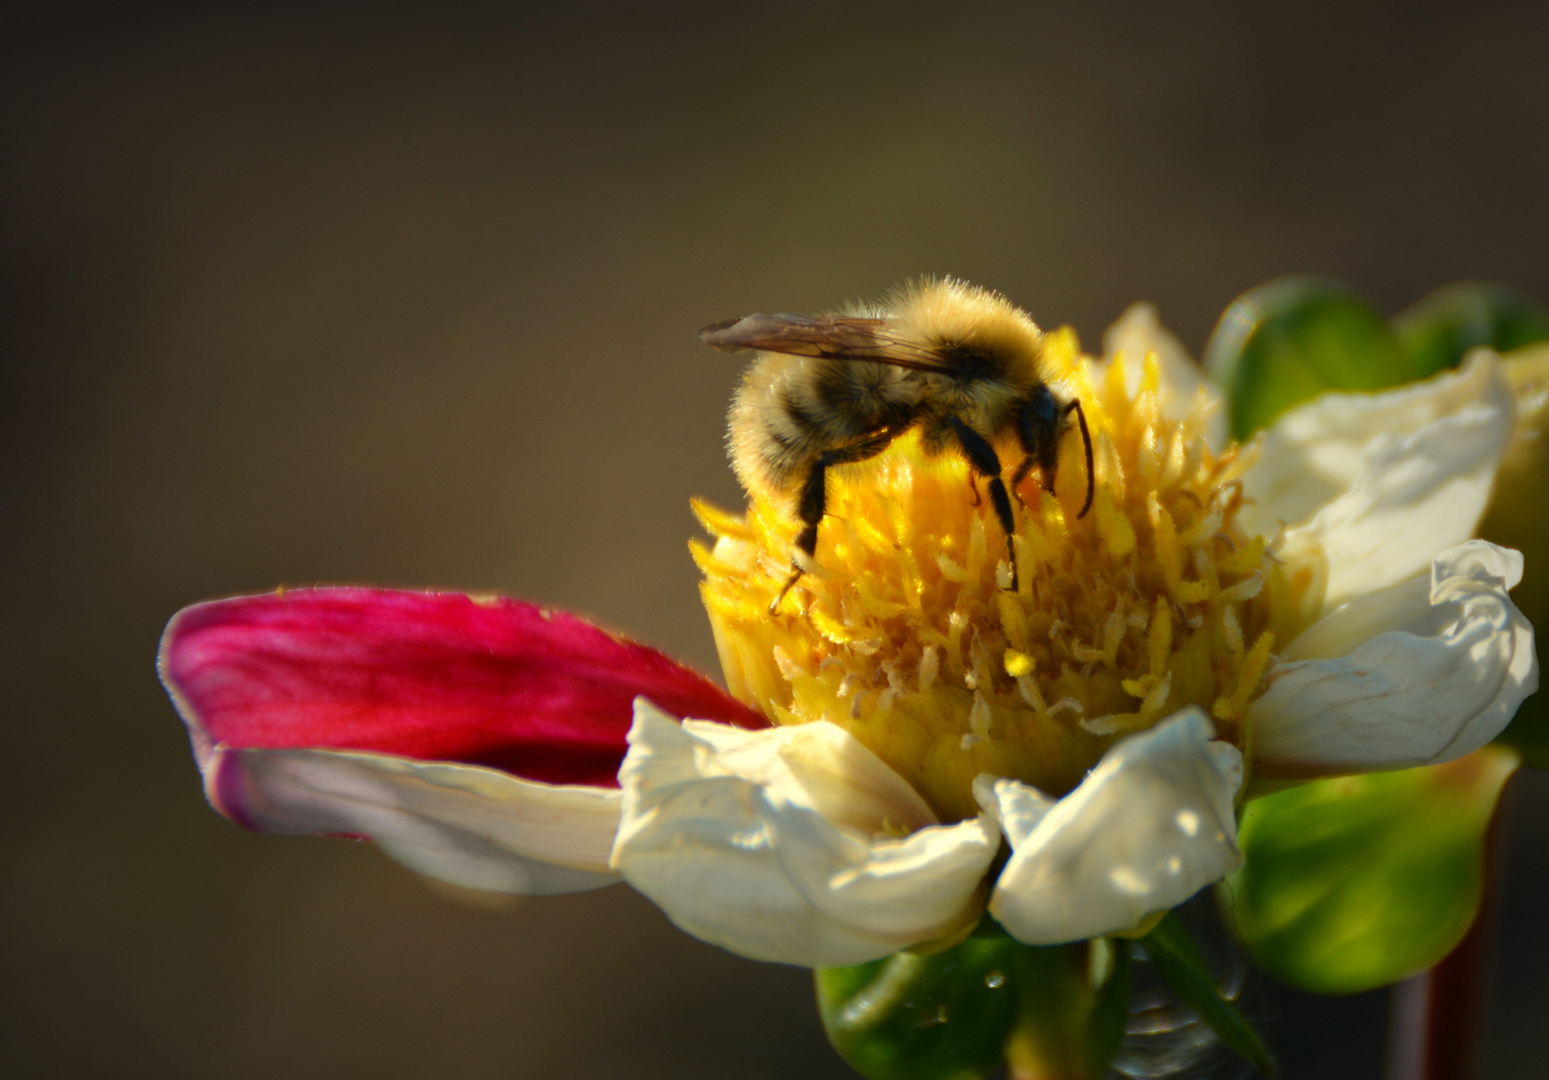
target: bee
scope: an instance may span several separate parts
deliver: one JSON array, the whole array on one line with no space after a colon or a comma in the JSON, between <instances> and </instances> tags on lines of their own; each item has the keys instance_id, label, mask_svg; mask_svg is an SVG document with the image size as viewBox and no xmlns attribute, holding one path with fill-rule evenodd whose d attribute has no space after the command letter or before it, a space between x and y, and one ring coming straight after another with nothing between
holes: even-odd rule
<instances>
[{"instance_id":1,"label":"bee","mask_svg":"<svg viewBox=\"0 0 1549 1080\"><path fill-rule=\"evenodd\" d=\"M1023 454L1010 479L1012 492L1036 466L1044 490L1053 492L1061 439L1074 415L1084 442L1087 492L1080 518L1090 510L1095 490L1092 440L1079 399L1061 400L1044 373L1044 335L1028 315L998 294L951 278L906 284L879 304L838 315L755 314L714 324L699 333L702 342L721 351L757 350L760 354L747 372L729 413L729 451L737 476L748 491L788 502L803 525L794 542L793 572L770 607L772 613L814 559L819 526L826 512L827 470L874 458L905 432L918 429L926 454L958 453L968 463L975 504L979 503L975 477L987 479L991 506L1005 534L1013 592L1018 583L1013 510L997 446Z\"/></svg>"}]
</instances>

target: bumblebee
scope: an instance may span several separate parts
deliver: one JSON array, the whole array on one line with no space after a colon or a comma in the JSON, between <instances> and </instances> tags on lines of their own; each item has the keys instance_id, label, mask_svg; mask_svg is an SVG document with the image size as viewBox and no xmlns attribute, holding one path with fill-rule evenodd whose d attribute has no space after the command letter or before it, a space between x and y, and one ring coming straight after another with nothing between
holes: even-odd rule
<instances>
[{"instance_id":1,"label":"bumblebee","mask_svg":"<svg viewBox=\"0 0 1549 1080\"><path fill-rule=\"evenodd\" d=\"M735 471L746 490L778 500L789 500L803 527L796 537L792 574L771 606L773 612L812 560L826 507L826 470L873 458L903 433L918 428L926 454L961 453L974 477L987 478L990 504L1006 536L1012 591L1018 583L1012 506L996 446L1021 450L1023 457L1011 475L1011 492L1036 466L1044 489L1053 492L1061 439L1074 413L1085 447L1087 497L1079 516L1088 513L1094 496L1093 444L1079 399L1061 400L1043 373L1044 335L1029 316L998 294L951 278L906 284L878 304L838 315L756 314L711 325L700 332L701 342L722 351L758 350L759 354L736 394L729 416L729 451Z\"/></svg>"}]
</instances>

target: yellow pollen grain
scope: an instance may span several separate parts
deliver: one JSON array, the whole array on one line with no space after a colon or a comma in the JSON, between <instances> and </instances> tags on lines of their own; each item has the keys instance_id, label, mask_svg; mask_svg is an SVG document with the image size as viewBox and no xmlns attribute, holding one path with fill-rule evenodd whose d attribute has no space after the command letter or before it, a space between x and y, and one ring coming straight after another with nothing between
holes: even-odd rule
<instances>
[{"instance_id":1,"label":"yellow pollen grain","mask_svg":"<svg viewBox=\"0 0 1549 1080\"><path fill-rule=\"evenodd\" d=\"M1007 674L1016 680L1032 674L1036 666L1036 660L1027 654L1013 649L1007 649L1004 655L1004 668Z\"/></svg>"},{"instance_id":2,"label":"yellow pollen grain","mask_svg":"<svg viewBox=\"0 0 1549 1080\"><path fill-rule=\"evenodd\" d=\"M835 722L876 753L917 789L945 822L978 813L970 787L979 773L1015 777L1055 796L1073 789L1116 740L1145 729L1186 705L1213 710L1221 736L1244 748L1250 734L1241 720L1268 672L1274 641L1289 640L1320 603L1326 572L1316 552L1294 559L1238 524L1241 473L1257 446L1212 451L1205 443L1205 398L1191 416L1170 420L1159 410L1160 370L1153 354L1141 363L1140 389L1130 397L1119 360L1104 370L1083 359L1072 331L1046 336L1046 374L1064 399L1080 398L1096 449L1096 495L1091 513L1078 519L1086 483L1079 434L1065 433L1056 496L1039 489L1035 472L1015 509L1018 588L1013 593L1001 526L980 481L976 505L966 465L956 454L927 455L918 433L907 434L871 463L832 472L816 556L773 617L767 606L788 579L798 524L787 502L756 496L742 518L696 501L695 514L717 543L690 544L729 688L778 723ZM1001 461L1019 461L1014 443L1003 449Z\"/></svg>"}]
</instances>

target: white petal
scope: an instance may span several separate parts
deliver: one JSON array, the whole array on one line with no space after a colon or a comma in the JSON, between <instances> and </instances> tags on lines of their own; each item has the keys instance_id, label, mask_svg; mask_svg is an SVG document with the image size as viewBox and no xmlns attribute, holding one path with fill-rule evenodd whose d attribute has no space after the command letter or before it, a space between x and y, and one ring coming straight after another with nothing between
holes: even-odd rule
<instances>
[{"instance_id":1,"label":"white petal","mask_svg":"<svg viewBox=\"0 0 1549 1080\"><path fill-rule=\"evenodd\" d=\"M205 770L212 800L234 819L259 831L289 834L344 834L370 837L390 855L416 871L468 888L533 895L583 891L616 882L607 864L619 817L620 791L610 789L552 785L526 780L485 767L419 761L385 754L313 749L221 750Z\"/></svg>"},{"instance_id":2,"label":"white petal","mask_svg":"<svg viewBox=\"0 0 1549 1080\"><path fill-rule=\"evenodd\" d=\"M994 824L982 817L951 826L938 825L925 803L901 777L844 730L826 722L752 732L697 720L679 723L640 699L620 779L624 789L623 816L612 858L617 871L687 932L747 957L814 967L857 964L945 934L972 916L972 898L1000 843Z\"/></svg>"},{"instance_id":3,"label":"white petal","mask_svg":"<svg viewBox=\"0 0 1549 1080\"><path fill-rule=\"evenodd\" d=\"M1243 479L1249 501L1240 520L1251 531L1272 535L1281 523L1288 525L1285 547L1320 546L1330 567L1325 605L1333 607L1363 593L1399 582L1424 569L1438 552L1471 536L1488 502L1496 470L1511 435L1515 403L1496 356L1479 350L1462 369L1396 390L1375 394L1326 394L1280 416L1266 433L1262 454Z\"/></svg>"},{"instance_id":4,"label":"white petal","mask_svg":"<svg viewBox=\"0 0 1549 1080\"><path fill-rule=\"evenodd\" d=\"M1255 768L1268 776L1304 777L1402 768L1450 760L1479 748L1500 733L1538 682L1533 629L1509 598L1508 589L1521 579L1522 555L1483 541L1471 541L1446 550L1434 559L1430 573L1370 594L1325 617L1293 642L1284 665L1272 670L1267 691L1250 706Z\"/></svg>"},{"instance_id":5,"label":"white petal","mask_svg":"<svg viewBox=\"0 0 1549 1080\"><path fill-rule=\"evenodd\" d=\"M1221 393L1214 383L1206 377L1203 368L1190 357L1179 339L1162 325L1155 307L1147 302L1131 305L1103 335L1104 358L1110 361L1118 352L1125 355L1126 391L1132 398L1138 390L1145 355L1155 352L1161 370L1162 386L1158 404L1164 416L1173 420L1182 420L1197 408L1209 408L1210 414L1205 433L1207 444L1214 448L1224 447L1227 437L1227 420Z\"/></svg>"},{"instance_id":6,"label":"white petal","mask_svg":"<svg viewBox=\"0 0 1549 1080\"><path fill-rule=\"evenodd\" d=\"M1074 791L1058 802L1013 779L975 784L975 795L1001 822L1014 850L992 894L989 910L1018 941L1043 945L1079 940L1132 927L1149 913L1173 907L1240 865L1233 803L1242 781L1242 756L1233 746L1214 740L1214 727L1201 709L1183 710L1157 726L1118 742Z\"/></svg>"}]
</instances>

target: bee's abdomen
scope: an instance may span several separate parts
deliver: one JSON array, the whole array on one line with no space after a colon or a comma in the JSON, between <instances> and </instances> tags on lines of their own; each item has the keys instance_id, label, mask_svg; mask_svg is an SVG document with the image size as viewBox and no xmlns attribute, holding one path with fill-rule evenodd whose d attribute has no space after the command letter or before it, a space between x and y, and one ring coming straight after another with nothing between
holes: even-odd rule
<instances>
[{"instance_id":1,"label":"bee's abdomen","mask_svg":"<svg viewBox=\"0 0 1549 1080\"><path fill-rule=\"evenodd\" d=\"M909 420L918 397L918 387L899 369L879 364L819 360L766 354L750 369L733 402L730 417L729 447L734 466L745 487L768 494L791 493L800 487L820 453Z\"/></svg>"}]
</instances>

